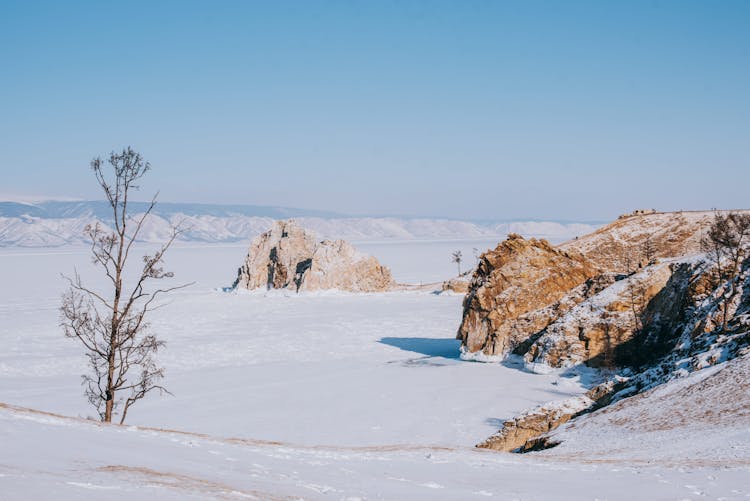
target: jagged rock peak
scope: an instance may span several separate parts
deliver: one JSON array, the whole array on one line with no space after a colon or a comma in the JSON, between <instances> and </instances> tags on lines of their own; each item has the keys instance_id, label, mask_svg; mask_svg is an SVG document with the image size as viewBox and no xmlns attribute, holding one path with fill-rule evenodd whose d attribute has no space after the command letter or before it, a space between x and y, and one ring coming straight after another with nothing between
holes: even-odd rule
<instances>
[{"instance_id":1,"label":"jagged rock peak","mask_svg":"<svg viewBox=\"0 0 750 501\"><path fill-rule=\"evenodd\" d=\"M348 242L341 240L332 241L328 240L318 241L315 234L302 228L293 220L275 221L271 229L255 238L251 244L245 261L238 271L234 288L251 289L263 288L272 289L291 289L297 291L309 291L335 289L353 292L375 292L388 290L395 285L389 269L383 266L373 257L359 252Z\"/></svg>"},{"instance_id":2,"label":"jagged rock peak","mask_svg":"<svg viewBox=\"0 0 750 501\"><path fill-rule=\"evenodd\" d=\"M464 314L457 336L462 342L462 353L465 358L480 359L502 358L549 324L556 316L558 312L549 311L534 315L534 313L556 303L569 291L600 273L599 269L578 253L561 251L550 245L546 240L526 239L516 234L510 234L496 249L485 252L481 257L464 300Z\"/></svg>"}]
</instances>

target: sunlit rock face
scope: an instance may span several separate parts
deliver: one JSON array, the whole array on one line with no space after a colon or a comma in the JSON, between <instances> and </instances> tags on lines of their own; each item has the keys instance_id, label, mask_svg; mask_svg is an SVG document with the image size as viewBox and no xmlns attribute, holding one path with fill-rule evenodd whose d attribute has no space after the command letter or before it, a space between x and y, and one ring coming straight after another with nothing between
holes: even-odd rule
<instances>
[{"instance_id":1,"label":"sunlit rock face","mask_svg":"<svg viewBox=\"0 0 750 501\"><path fill-rule=\"evenodd\" d=\"M600 366L609 359L614 362L614 371L602 371L607 379L584 395L547 403L525 411L503 423L504 427L477 446L496 450L524 452L554 447L572 436L580 440L590 433L595 436L617 427L640 431L647 422L652 429L681 429L701 421L710 427L733 422L746 423L748 414L748 392L747 375L750 359L750 258L746 258L736 279L736 294L724 309L726 283L717 279L715 264L699 256L657 262L626 277L617 274L613 283L590 296L545 329L525 354L526 361L550 367L565 367L583 363ZM725 362L724 368L705 378L697 378L693 384L682 382L692 373ZM633 295L645 298L638 322L634 322ZM580 417L593 412L590 420L581 422ZM617 365L628 369L618 374ZM706 411L707 402L713 411Z\"/></svg>"},{"instance_id":2,"label":"sunlit rock face","mask_svg":"<svg viewBox=\"0 0 750 501\"><path fill-rule=\"evenodd\" d=\"M613 364L627 349L619 346L630 342L635 332L644 326L642 317L654 308L646 308L671 277L671 267L656 264L700 253L700 239L716 217L714 211L661 213L641 210L623 216L590 234L553 247L544 240L526 239L512 234L495 249L484 254L472 278L464 303L463 317L457 336L462 342L462 356L467 359L488 361L501 360L512 352L525 356L526 362L546 364L555 367L574 365L581 362L596 366ZM627 280L621 284L614 284L619 280Z\"/></svg>"},{"instance_id":3,"label":"sunlit rock face","mask_svg":"<svg viewBox=\"0 0 750 501\"><path fill-rule=\"evenodd\" d=\"M590 280L597 285L587 294L581 294L580 288L575 289L564 298L565 303L575 305L545 328L536 338L524 354L525 362L533 364L542 364L553 368L568 367L583 363L596 367L609 367L627 363L632 357L630 352L638 347L632 346L633 339L642 329L649 306L655 303L654 298L661 293L673 275L673 267L664 262L649 266L630 276L619 276L607 273Z\"/></svg>"},{"instance_id":4,"label":"sunlit rock face","mask_svg":"<svg viewBox=\"0 0 750 501\"><path fill-rule=\"evenodd\" d=\"M714 212L666 213L636 211L593 233L556 247L513 235L482 257L464 302L464 315L458 336L462 341L462 357L477 360L501 360L511 352L522 356L525 367L537 373L584 366L607 369L594 372L604 380L585 395L548 403L525 411L503 423L503 428L477 446L506 451L524 452L549 448L563 443L585 414L606 415L611 404L622 415L617 417L618 426L631 420L628 426L642 426L642 410L628 413L629 402L638 402L638 396L707 367L750 356L750 257L744 257L735 277L723 280L711 255L701 254L700 238L714 221ZM691 389L700 416L707 416L704 402L716 403L715 378L708 378ZM662 415L665 422L684 422L682 402L674 401ZM726 411L734 420L746 418L746 409L734 406ZM728 403L745 398L746 389L735 385Z\"/></svg>"},{"instance_id":5,"label":"sunlit rock face","mask_svg":"<svg viewBox=\"0 0 750 501\"><path fill-rule=\"evenodd\" d=\"M348 242L341 240L332 241L328 240L318 241L314 234L302 228L292 220L276 221L270 230L258 236L251 244L244 264L240 267L234 287L244 289L290 289L296 291L337 290L353 292L376 292L390 290L395 284L389 269L383 266L373 257L359 252Z\"/></svg>"},{"instance_id":6,"label":"sunlit rock face","mask_svg":"<svg viewBox=\"0 0 750 501\"><path fill-rule=\"evenodd\" d=\"M457 336L462 342L462 351L465 358L488 359L495 357L502 358L517 348L559 316L560 312L552 307L572 289L584 283L588 279L600 274L600 270L578 253L570 253L553 248L547 241L533 239L527 240L518 235L512 234L494 249L483 254L470 284L464 303L463 317Z\"/></svg>"}]
</instances>

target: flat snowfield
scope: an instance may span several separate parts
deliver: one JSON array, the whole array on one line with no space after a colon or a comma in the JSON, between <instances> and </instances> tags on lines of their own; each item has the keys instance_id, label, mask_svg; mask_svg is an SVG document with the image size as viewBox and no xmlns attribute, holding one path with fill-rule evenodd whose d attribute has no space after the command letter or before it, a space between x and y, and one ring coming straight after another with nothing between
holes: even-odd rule
<instances>
[{"instance_id":1,"label":"flat snowfield","mask_svg":"<svg viewBox=\"0 0 750 501\"><path fill-rule=\"evenodd\" d=\"M82 394L79 376L88 369L78 341L64 338L58 324L58 309L65 284L60 275L77 269L93 286L103 286L84 248L0 250L0 479L0 499L375 499L750 499L750 472L746 463L701 467L693 463L647 464L614 457L594 460L548 455L514 455L474 449L473 445L497 430L503 420L538 404L582 393L582 374L530 374L514 364L485 364L460 361L455 333L461 318L461 296L418 292L371 294L324 293L300 295L278 292L227 293L220 289L232 283L246 246L186 245L170 249L166 267L176 272L176 282L196 282L189 288L176 293L152 316L152 330L168 342L158 358L168 371L164 384L175 395L153 396L131 408L126 426L104 426L85 418L96 415ZM473 262L473 248L483 251L494 242L452 242L370 243L357 246L390 266L399 282L432 283L456 275L450 252L461 248L467 263Z\"/></svg>"}]
</instances>

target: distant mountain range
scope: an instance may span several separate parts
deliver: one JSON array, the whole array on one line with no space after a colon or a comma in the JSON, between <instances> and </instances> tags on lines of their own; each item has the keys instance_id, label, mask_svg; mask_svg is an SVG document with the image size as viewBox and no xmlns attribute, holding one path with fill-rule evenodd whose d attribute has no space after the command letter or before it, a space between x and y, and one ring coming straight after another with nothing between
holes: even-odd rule
<instances>
[{"instance_id":1,"label":"distant mountain range","mask_svg":"<svg viewBox=\"0 0 750 501\"><path fill-rule=\"evenodd\" d=\"M559 242L594 231L601 224L546 221L466 221L436 218L389 217L354 217L330 212L271 206L158 203L141 235L143 242L161 241L168 236L172 225L180 222L187 230L180 236L183 241L212 243L249 241L253 237L269 228L275 219L295 218L302 226L315 230L321 238L341 238L352 241L454 239L503 239L510 232L530 237L545 238L553 242ZM49 247L84 243L83 230L86 225L97 221L105 225L111 222L111 209L106 201L45 201L30 203L12 202L0 202L0 247ZM133 215L144 212L149 205L144 202L132 202L130 208Z\"/></svg>"},{"instance_id":2,"label":"distant mountain range","mask_svg":"<svg viewBox=\"0 0 750 501\"><path fill-rule=\"evenodd\" d=\"M218 217L246 216L253 217L266 217L278 219L303 216L328 218L335 217L342 217L344 215L330 212L281 207L241 205L201 204L158 202L155 208L154 213L164 217L181 214L190 215L202 215ZM10 201L0 201L0 217L19 217L23 215L55 219L91 216L104 220L111 217L111 209L108 201L65 201L51 200L33 203ZM150 206L148 202L135 202L129 202L129 208L134 214L145 211Z\"/></svg>"}]
</instances>

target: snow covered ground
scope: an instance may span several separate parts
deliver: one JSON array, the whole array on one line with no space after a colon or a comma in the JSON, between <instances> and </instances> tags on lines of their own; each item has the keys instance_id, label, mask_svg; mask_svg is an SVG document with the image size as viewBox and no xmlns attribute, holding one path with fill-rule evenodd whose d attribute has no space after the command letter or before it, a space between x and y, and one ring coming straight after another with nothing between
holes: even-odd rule
<instances>
[{"instance_id":1,"label":"snow covered ground","mask_svg":"<svg viewBox=\"0 0 750 501\"><path fill-rule=\"evenodd\" d=\"M246 250L244 245L182 245L172 249L167 263L179 280L196 284L172 296L171 304L155 313L152 327L169 343L159 358L167 370L166 385L175 395L146 399L131 409L127 427L105 426L83 419L94 414L81 394L80 377L86 365L77 342L63 337L57 325L57 309L64 284L59 275L76 267L94 283L102 283L91 271L85 248L46 249L0 249L0 403L0 499L134 499L239 498L280 499L567 499L737 499L750 497L750 471L746 462L696 466L689 463L649 464L601 454L591 461L584 455L511 455L475 449L471 446L496 431L502 421L529 407L582 393L581 375L557 373L538 375L523 371L521 365L461 362L454 334L461 317L461 296L424 293L346 294L225 293L220 288L231 283ZM496 241L370 242L358 246L392 267L396 280L413 283L438 281L456 274L449 252L461 248L469 265L473 248L484 250Z\"/></svg>"}]
</instances>

